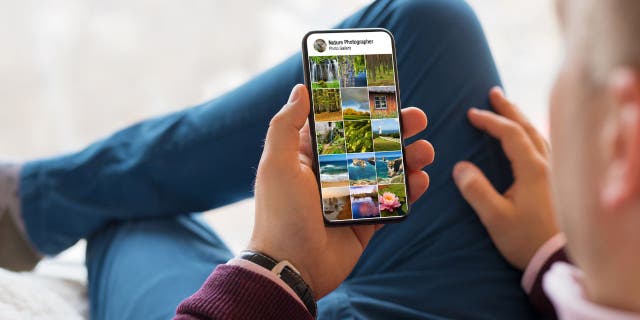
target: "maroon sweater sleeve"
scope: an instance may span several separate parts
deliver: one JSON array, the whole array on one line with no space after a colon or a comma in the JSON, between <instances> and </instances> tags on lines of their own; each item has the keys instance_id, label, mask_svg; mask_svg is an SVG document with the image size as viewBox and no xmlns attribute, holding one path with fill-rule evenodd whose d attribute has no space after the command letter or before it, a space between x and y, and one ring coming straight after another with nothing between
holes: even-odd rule
<instances>
[{"instance_id":1,"label":"maroon sweater sleeve","mask_svg":"<svg viewBox=\"0 0 640 320\"><path fill-rule=\"evenodd\" d=\"M529 299L533 307L546 319L558 319L555 309L553 305L544 291L543 286L543 277L550 269L553 264L557 262L569 262L564 246L552 254L545 262L537 274L529 295Z\"/></svg>"},{"instance_id":2,"label":"maroon sweater sleeve","mask_svg":"<svg viewBox=\"0 0 640 320\"><path fill-rule=\"evenodd\" d=\"M177 310L174 320L217 319L225 320L230 319L262 319L266 320L273 319L312 320L313 318L304 306L297 301L279 285L266 277L238 266L220 265L214 271L199 290L180 304Z\"/></svg>"}]
</instances>

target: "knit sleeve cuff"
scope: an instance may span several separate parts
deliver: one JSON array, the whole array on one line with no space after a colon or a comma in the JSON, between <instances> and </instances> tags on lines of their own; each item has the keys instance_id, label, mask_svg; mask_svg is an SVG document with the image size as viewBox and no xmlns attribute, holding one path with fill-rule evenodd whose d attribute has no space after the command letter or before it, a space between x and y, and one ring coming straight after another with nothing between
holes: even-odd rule
<instances>
[{"instance_id":1,"label":"knit sleeve cuff","mask_svg":"<svg viewBox=\"0 0 640 320\"><path fill-rule=\"evenodd\" d=\"M550 257L557 251L565 246L566 240L563 234L560 233L551 238L540 247L526 268L522 278L522 288L529 294L538 275L542 268Z\"/></svg>"},{"instance_id":2,"label":"knit sleeve cuff","mask_svg":"<svg viewBox=\"0 0 640 320\"><path fill-rule=\"evenodd\" d=\"M313 318L303 305L299 302L280 285L265 276L237 265L219 265L196 293L182 302L178 308L175 319L183 320L188 319L278 319L303 319L312 320Z\"/></svg>"},{"instance_id":3,"label":"knit sleeve cuff","mask_svg":"<svg viewBox=\"0 0 640 320\"><path fill-rule=\"evenodd\" d=\"M290 286L285 283L282 279L272 272L257 264L248 260L235 258L226 263L229 265L233 265L242 267L250 271L257 273L266 277L272 281L277 284L299 302L302 307L306 308L303 302L297 294L293 290Z\"/></svg>"}]
</instances>

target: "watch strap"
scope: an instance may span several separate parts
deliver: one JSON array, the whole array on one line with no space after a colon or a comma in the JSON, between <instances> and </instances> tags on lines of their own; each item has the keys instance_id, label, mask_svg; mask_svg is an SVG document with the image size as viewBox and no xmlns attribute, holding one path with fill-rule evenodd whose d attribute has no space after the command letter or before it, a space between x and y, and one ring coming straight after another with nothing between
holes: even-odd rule
<instances>
[{"instance_id":1,"label":"watch strap","mask_svg":"<svg viewBox=\"0 0 640 320\"><path fill-rule=\"evenodd\" d=\"M316 317L317 309L316 302L310 287L303 279L293 265L285 260L278 262L269 256L257 251L245 250L240 253L239 258L250 261L267 269L273 272L285 282L296 294L301 300L314 318Z\"/></svg>"},{"instance_id":2,"label":"watch strap","mask_svg":"<svg viewBox=\"0 0 640 320\"><path fill-rule=\"evenodd\" d=\"M250 261L264 268L273 272L292 289L304 304L315 319L317 310L316 300L313 295L311 288L302 278L300 274L292 264L285 260L279 262L267 255L258 251L248 250L243 250L238 257L238 258Z\"/></svg>"}]
</instances>

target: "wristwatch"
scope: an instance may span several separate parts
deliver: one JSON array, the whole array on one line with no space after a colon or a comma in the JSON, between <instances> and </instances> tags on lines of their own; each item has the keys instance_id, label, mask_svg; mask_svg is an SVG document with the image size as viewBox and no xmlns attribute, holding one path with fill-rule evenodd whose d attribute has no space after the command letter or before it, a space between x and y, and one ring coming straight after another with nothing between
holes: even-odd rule
<instances>
[{"instance_id":1,"label":"wristwatch","mask_svg":"<svg viewBox=\"0 0 640 320\"><path fill-rule=\"evenodd\" d=\"M250 261L271 271L279 277L295 292L305 305L310 313L315 319L317 311L317 307L316 302L310 287L303 279L300 274L291 263L285 260L279 262L267 255L260 252L249 250L243 250L238 257L238 258Z\"/></svg>"}]
</instances>

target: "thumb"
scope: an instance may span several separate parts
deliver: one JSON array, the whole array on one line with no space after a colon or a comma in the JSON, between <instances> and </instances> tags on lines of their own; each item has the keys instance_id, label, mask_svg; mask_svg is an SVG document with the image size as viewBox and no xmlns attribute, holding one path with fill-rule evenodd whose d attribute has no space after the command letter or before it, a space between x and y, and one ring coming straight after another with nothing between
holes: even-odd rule
<instances>
[{"instance_id":1,"label":"thumb","mask_svg":"<svg viewBox=\"0 0 640 320\"><path fill-rule=\"evenodd\" d=\"M265 156L284 160L294 159L298 160L299 140L299 132L304 126L310 110L310 106L308 94L305 85L297 84L292 90L289 100L271 120L267 134L264 151Z\"/></svg>"},{"instance_id":2,"label":"thumb","mask_svg":"<svg viewBox=\"0 0 640 320\"><path fill-rule=\"evenodd\" d=\"M458 163L454 166L453 175L454 181L463 196L466 200L476 212L480 219L487 229L491 230L499 220L508 203L495 189L490 182L478 167L469 162L463 161Z\"/></svg>"}]
</instances>

